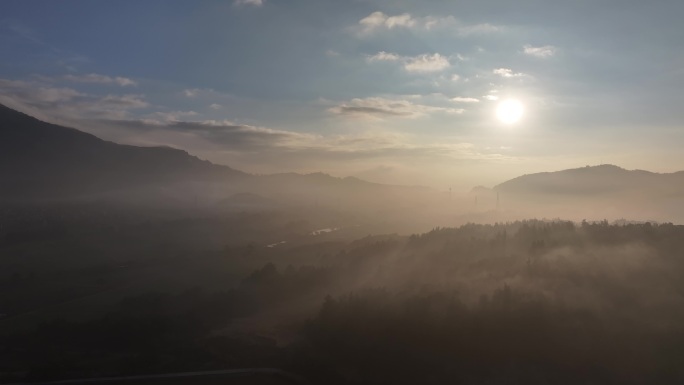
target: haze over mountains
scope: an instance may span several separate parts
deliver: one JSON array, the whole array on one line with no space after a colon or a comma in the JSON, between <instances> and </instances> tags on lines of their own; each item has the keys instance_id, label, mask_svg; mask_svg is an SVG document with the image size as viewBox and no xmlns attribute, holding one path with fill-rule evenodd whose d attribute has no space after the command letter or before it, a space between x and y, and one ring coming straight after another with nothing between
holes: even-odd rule
<instances>
[{"instance_id":1,"label":"haze over mountains","mask_svg":"<svg viewBox=\"0 0 684 385\"><path fill-rule=\"evenodd\" d=\"M233 195L247 192L275 197L280 201L292 204L323 203L341 205L381 204L400 196L402 200L423 199L411 195L427 193L426 188L382 185L353 178L337 178L321 173L306 174L286 173L261 176L248 174L223 165L217 165L193 156L182 150L165 147L142 147L119 144L102 140L93 135L74 129L44 122L0 104L0 176L3 181L0 191L0 199L10 202L69 201L95 201L151 204L156 205L196 205L198 201L205 205L214 205Z\"/></svg>"},{"instance_id":2,"label":"haze over mountains","mask_svg":"<svg viewBox=\"0 0 684 385\"><path fill-rule=\"evenodd\" d=\"M408 186L395 186L373 183L354 178L336 178L323 173L305 174L288 173L258 176L202 160L184 151L166 147L140 147L109 142L78 130L44 122L22 113L0 105L0 197L4 202L95 201L165 205L198 205L243 208L274 208L279 203L302 205L325 205L343 208L411 209L440 206L453 210L453 214L466 218L471 214L496 212L496 217L489 215L489 219L513 219L527 216L562 217L573 219L627 218L640 220L679 221L684 217L684 212L677 203L684 195L684 172L662 174L639 170L629 171L613 165L604 165L526 175L506 181L490 189L482 187L474 188L468 196L453 195L427 188ZM248 205L243 202L245 196L251 194Z\"/></svg>"},{"instance_id":3,"label":"haze over mountains","mask_svg":"<svg viewBox=\"0 0 684 385\"><path fill-rule=\"evenodd\" d=\"M553 212L556 216L575 219L586 218L594 220L598 217L681 222L684 217L681 202L684 197L684 172L666 173L662 174L641 170L627 170L608 164L567 170L526 175L510 180L493 187L490 194L496 193L505 200L507 208L525 212L531 215L545 216Z\"/></svg>"},{"instance_id":4,"label":"haze over mountains","mask_svg":"<svg viewBox=\"0 0 684 385\"><path fill-rule=\"evenodd\" d=\"M548 194L585 195L612 193L628 190L639 190L645 188L657 189L655 192L663 192L668 190L673 193L684 193L684 171L663 174L640 170L626 170L615 165L605 164L597 166L572 169L555 172L546 172L522 176L502 183L493 188L501 192L522 194L527 193Z\"/></svg>"}]
</instances>

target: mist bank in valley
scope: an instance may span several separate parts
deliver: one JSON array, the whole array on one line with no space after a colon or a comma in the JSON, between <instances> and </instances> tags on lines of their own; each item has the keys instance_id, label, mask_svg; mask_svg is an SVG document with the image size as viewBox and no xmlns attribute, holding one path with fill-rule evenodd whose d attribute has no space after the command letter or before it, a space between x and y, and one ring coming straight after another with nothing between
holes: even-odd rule
<instances>
[{"instance_id":1,"label":"mist bank in valley","mask_svg":"<svg viewBox=\"0 0 684 385\"><path fill-rule=\"evenodd\" d=\"M684 272L684 227L670 224L634 224L612 225L607 222L526 221L487 225L472 224L406 236L391 234L342 239L331 233L311 236L307 242L286 242L270 249L266 244L245 244L236 239L221 247L182 257L151 245L145 250L144 266L133 260L123 269L117 265L83 274L69 275L69 284L109 287L110 291L95 291L83 305L99 303L101 311L87 315L41 310L40 303L30 316L43 321L7 334L18 325L11 316L0 321L4 327L1 371L5 379L53 379L254 366L272 366L303 375L316 383L483 383L522 382L535 384L591 382L624 384L677 383L684 378L679 363L684 342L684 287L680 278ZM83 254L53 271L3 277L4 292L24 295L70 270L80 271L90 258ZM137 289L120 292L119 300L111 299L112 287L125 287L138 280ZM2 251L22 252L16 243ZM119 251L127 254L125 243Z\"/></svg>"}]
</instances>

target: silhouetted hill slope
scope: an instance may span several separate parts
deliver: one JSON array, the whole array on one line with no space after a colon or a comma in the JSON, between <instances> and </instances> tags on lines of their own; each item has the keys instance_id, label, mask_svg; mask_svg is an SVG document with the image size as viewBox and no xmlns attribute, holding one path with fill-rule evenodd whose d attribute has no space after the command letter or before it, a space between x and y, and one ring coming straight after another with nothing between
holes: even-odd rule
<instances>
[{"instance_id":1,"label":"silhouetted hill slope","mask_svg":"<svg viewBox=\"0 0 684 385\"><path fill-rule=\"evenodd\" d=\"M422 187L396 186L373 183L350 177L338 178L322 173L302 174L290 173L256 176L199 159L184 151L165 147L142 147L113 143L81 131L42 121L22 113L0 105L0 202L29 202L47 200L78 200L146 204L185 204L194 206L196 202L220 204L227 197L240 192L257 194L283 202L299 204L359 205L390 204L426 201L425 194L430 194L432 190Z\"/></svg>"},{"instance_id":2,"label":"silhouetted hill slope","mask_svg":"<svg viewBox=\"0 0 684 385\"><path fill-rule=\"evenodd\" d=\"M599 165L553 172L547 172L525 175L510 180L493 187L496 191L515 194L545 194L586 195L621 192L634 192L638 191L651 192L667 192L684 191L684 172L662 174L641 170L628 170L612 165Z\"/></svg>"},{"instance_id":3,"label":"silhouetted hill slope","mask_svg":"<svg viewBox=\"0 0 684 385\"><path fill-rule=\"evenodd\" d=\"M163 147L140 147L109 142L78 130L44 122L22 113L0 105L0 177L2 181L0 188L0 197L54 197L146 185L184 180L202 181L220 178L240 177L246 174L228 167L216 165L190 155L185 151Z\"/></svg>"}]
</instances>

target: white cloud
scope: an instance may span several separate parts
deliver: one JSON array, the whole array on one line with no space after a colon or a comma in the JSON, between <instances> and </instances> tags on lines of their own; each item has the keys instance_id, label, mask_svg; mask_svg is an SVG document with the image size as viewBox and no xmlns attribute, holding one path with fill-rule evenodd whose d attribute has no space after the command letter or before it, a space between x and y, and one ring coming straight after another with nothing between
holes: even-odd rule
<instances>
[{"instance_id":1,"label":"white cloud","mask_svg":"<svg viewBox=\"0 0 684 385\"><path fill-rule=\"evenodd\" d=\"M366 59L370 62L387 61L402 62L405 70L409 72L419 73L438 72L450 67L449 59L437 53L431 54L424 54L412 57L402 56L392 53L382 51Z\"/></svg>"},{"instance_id":2,"label":"white cloud","mask_svg":"<svg viewBox=\"0 0 684 385\"><path fill-rule=\"evenodd\" d=\"M404 67L407 71L412 72L435 72L443 70L450 66L449 60L445 57L440 55L439 52L431 55L425 54L414 57L408 59Z\"/></svg>"},{"instance_id":3,"label":"white cloud","mask_svg":"<svg viewBox=\"0 0 684 385\"><path fill-rule=\"evenodd\" d=\"M371 97L367 98L355 98L329 109L328 111L338 115L348 116L367 117L379 119L388 118L418 118L433 113L461 114L466 111L463 109L449 108L436 106L432 106L421 104L417 104L407 100L397 100L378 97Z\"/></svg>"},{"instance_id":4,"label":"white cloud","mask_svg":"<svg viewBox=\"0 0 684 385\"><path fill-rule=\"evenodd\" d=\"M514 73L511 69L505 68L499 68L493 70L493 74L506 78L518 77L522 77L526 75L522 73Z\"/></svg>"},{"instance_id":5,"label":"white cloud","mask_svg":"<svg viewBox=\"0 0 684 385\"><path fill-rule=\"evenodd\" d=\"M236 6L254 6L259 7L263 6L264 2L264 0L235 0L233 4Z\"/></svg>"},{"instance_id":6,"label":"white cloud","mask_svg":"<svg viewBox=\"0 0 684 385\"><path fill-rule=\"evenodd\" d=\"M534 56L540 58L547 58L552 56L556 53L557 49L553 46L549 45L544 46L536 47L529 45L524 45L524 53L528 55Z\"/></svg>"},{"instance_id":7,"label":"white cloud","mask_svg":"<svg viewBox=\"0 0 684 385\"><path fill-rule=\"evenodd\" d=\"M410 14L407 13L394 16L389 16L381 12L374 12L359 21L359 25L361 28L360 33L367 34L373 32L374 30L383 28L386 29L401 28L399 27L410 28L416 26L416 20L412 18Z\"/></svg>"},{"instance_id":8,"label":"white cloud","mask_svg":"<svg viewBox=\"0 0 684 385\"><path fill-rule=\"evenodd\" d=\"M137 86L137 83L134 81L128 78L120 77L116 77L115 80L120 86Z\"/></svg>"},{"instance_id":9,"label":"white cloud","mask_svg":"<svg viewBox=\"0 0 684 385\"><path fill-rule=\"evenodd\" d=\"M461 79L460 75L456 74L453 74L450 79L455 82L459 81Z\"/></svg>"},{"instance_id":10,"label":"white cloud","mask_svg":"<svg viewBox=\"0 0 684 385\"><path fill-rule=\"evenodd\" d=\"M145 101L143 95L134 95L131 94L122 96L118 95L108 95L101 99L100 101L111 106L119 106L123 108L144 108L149 106L149 103Z\"/></svg>"},{"instance_id":11,"label":"white cloud","mask_svg":"<svg viewBox=\"0 0 684 385\"><path fill-rule=\"evenodd\" d=\"M468 97L453 97L455 98L451 98L450 100L457 103L477 103L480 101L476 98Z\"/></svg>"},{"instance_id":12,"label":"white cloud","mask_svg":"<svg viewBox=\"0 0 684 385\"><path fill-rule=\"evenodd\" d=\"M110 76L91 73L92 74L76 75L68 75L64 76L64 79L75 82L85 83L104 84L116 84L123 87L128 86L137 86L137 82L136 82L129 78L123 77L110 77Z\"/></svg>"},{"instance_id":13,"label":"white cloud","mask_svg":"<svg viewBox=\"0 0 684 385\"><path fill-rule=\"evenodd\" d=\"M335 57L340 56L340 53L334 50L333 50L330 49L325 52L326 56L331 57Z\"/></svg>"},{"instance_id":14,"label":"white cloud","mask_svg":"<svg viewBox=\"0 0 684 385\"><path fill-rule=\"evenodd\" d=\"M421 27L427 30L452 26L459 24L457 20L453 16L441 17L437 17L429 16L421 19Z\"/></svg>"},{"instance_id":15,"label":"white cloud","mask_svg":"<svg viewBox=\"0 0 684 385\"><path fill-rule=\"evenodd\" d=\"M196 89L185 89L183 92L184 95L189 98L193 98L197 96L201 91L202 90L198 89L194 88Z\"/></svg>"},{"instance_id":16,"label":"white cloud","mask_svg":"<svg viewBox=\"0 0 684 385\"><path fill-rule=\"evenodd\" d=\"M200 100L204 100L208 103L212 103L225 97L232 97L232 95L219 92L211 88L189 88L181 91L182 95L188 98L197 98Z\"/></svg>"},{"instance_id":17,"label":"white cloud","mask_svg":"<svg viewBox=\"0 0 684 385\"><path fill-rule=\"evenodd\" d=\"M401 56L397 55L397 54L385 52L386 51L381 51L374 55L370 56L367 58L369 62L382 61L396 61L401 59Z\"/></svg>"},{"instance_id":18,"label":"white cloud","mask_svg":"<svg viewBox=\"0 0 684 385\"><path fill-rule=\"evenodd\" d=\"M483 98L490 101L497 101L499 98L499 96L490 94L486 95L484 95Z\"/></svg>"},{"instance_id":19,"label":"white cloud","mask_svg":"<svg viewBox=\"0 0 684 385\"><path fill-rule=\"evenodd\" d=\"M416 20L412 18L410 14L407 13L399 15L386 17L384 23L387 28L390 29L397 27L403 27L410 28L416 25Z\"/></svg>"},{"instance_id":20,"label":"white cloud","mask_svg":"<svg viewBox=\"0 0 684 385\"><path fill-rule=\"evenodd\" d=\"M352 29L360 37L370 35L378 31L399 29L403 29L417 31L430 31L440 29L448 29L456 35L461 37L465 37L478 34L486 34L499 32L503 29L501 27L486 23L470 25L462 23L452 16L440 17L431 16L423 17L415 17L408 13L391 16L382 12L376 11L361 19Z\"/></svg>"},{"instance_id":21,"label":"white cloud","mask_svg":"<svg viewBox=\"0 0 684 385\"><path fill-rule=\"evenodd\" d=\"M210 108L214 110L219 110L223 108L224 107L218 104L214 103L209 106L209 108Z\"/></svg>"},{"instance_id":22,"label":"white cloud","mask_svg":"<svg viewBox=\"0 0 684 385\"><path fill-rule=\"evenodd\" d=\"M153 118L160 118L164 121L169 122L174 122L182 120L180 118L196 116L199 114L194 111L172 111L168 112L156 112L153 114Z\"/></svg>"}]
</instances>

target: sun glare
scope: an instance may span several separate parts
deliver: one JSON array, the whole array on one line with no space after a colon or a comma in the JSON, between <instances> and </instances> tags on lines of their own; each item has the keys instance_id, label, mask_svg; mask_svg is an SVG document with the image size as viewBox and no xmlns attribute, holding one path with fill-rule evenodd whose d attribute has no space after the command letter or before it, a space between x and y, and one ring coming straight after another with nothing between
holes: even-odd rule
<instances>
[{"instance_id":1,"label":"sun glare","mask_svg":"<svg viewBox=\"0 0 684 385\"><path fill-rule=\"evenodd\" d=\"M516 123L522 118L524 111L524 107L522 103L518 100L514 99L508 99L499 103L496 110L496 115L499 120L503 123L508 125Z\"/></svg>"}]
</instances>

